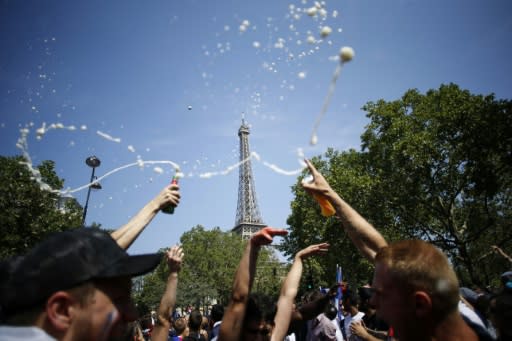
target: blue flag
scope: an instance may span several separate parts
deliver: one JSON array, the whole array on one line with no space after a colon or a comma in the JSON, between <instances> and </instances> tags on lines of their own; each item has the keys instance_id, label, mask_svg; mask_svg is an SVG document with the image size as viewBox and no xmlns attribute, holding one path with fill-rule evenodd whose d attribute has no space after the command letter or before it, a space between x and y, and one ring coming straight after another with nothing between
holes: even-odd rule
<instances>
[{"instance_id":1,"label":"blue flag","mask_svg":"<svg viewBox=\"0 0 512 341\"><path fill-rule=\"evenodd\" d=\"M341 310L339 307L339 302L342 300L343 296L341 285L342 279L343 281L342 272L342 268L337 263L336 268L336 283L339 285L337 289L337 293L335 299L335 305L337 310L338 308L338 317L341 321L342 315Z\"/></svg>"}]
</instances>

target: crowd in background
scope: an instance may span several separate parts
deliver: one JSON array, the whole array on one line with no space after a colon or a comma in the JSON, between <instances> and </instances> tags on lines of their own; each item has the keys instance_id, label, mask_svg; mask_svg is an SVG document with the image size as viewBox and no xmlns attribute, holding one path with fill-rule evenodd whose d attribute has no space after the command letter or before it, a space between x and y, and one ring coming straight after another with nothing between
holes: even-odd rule
<instances>
[{"instance_id":1,"label":"crowd in background","mask_svg":"<svg viewBox=\"0 0 512 341\"><path fill-rule=\"evenodd\" d=\"M254 234L247 243L235 275L230 300L225 306L215 305L203 312L196 309L179 313L176 309L176 293L179 274L185 254L180 246L172 246L164 255L169 272L158 310L143 319L138 317L131 296L131 278L153 271L161 261L162 254L130 255L125 251L141 233L157 213L169 205L179 205L179 187L176 183L168 186L125 225L110 234L100 230L81 228L53 234L25 254L2 262L0 268L0 340L213 340L224 341L247 340L350 340L512 340L512 271L501 273L502 287L493 292L475 288L460 288L458 279L446 255L431 244L420 240L405 240L388 243L380 233L336 193L309 160L305 160L313 179L303 183L303 188L310 194L327 202L340 221L341 227L357 249L375 268L371 283L363 283L357 288L341 282L324 291L315 290L297 299L304 259L330 252L328 242L310 245L296 253L276 300L251 291L256 272L256 263L260 249L272 243L274 237L285 235L287 230L266 227Z\"/></svg>"}]
</instances>

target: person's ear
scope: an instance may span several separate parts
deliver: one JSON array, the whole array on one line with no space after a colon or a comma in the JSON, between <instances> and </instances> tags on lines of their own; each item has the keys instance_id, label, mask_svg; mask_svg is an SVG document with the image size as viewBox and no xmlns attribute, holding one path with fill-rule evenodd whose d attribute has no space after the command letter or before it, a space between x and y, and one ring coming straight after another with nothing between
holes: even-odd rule
<instances>
[{"instance_id":1,"label":"person's ear","mask_svg":"<svg viewBox=\"0 0 512 341\"><path fill-rule=\"evenodd\" d=\"M432 300L429 295L425 292L421 291L418 291L414 293L415 310L417 316L420 317L424 317L430 314L432 310Z\"/></svg>"},{"instance_id":2,"label":"person's ear","mask_svg":"<svg viewBox=\"0 0 512 341\"><path fill-rule=\"evenodd\" d=\"M54 328L60 331L64 331L70 328L74 316L76 300L68 293L63 291L58 291L50 296L46 304L46 313L48 321Z\"/></svg>"}]
</instances>

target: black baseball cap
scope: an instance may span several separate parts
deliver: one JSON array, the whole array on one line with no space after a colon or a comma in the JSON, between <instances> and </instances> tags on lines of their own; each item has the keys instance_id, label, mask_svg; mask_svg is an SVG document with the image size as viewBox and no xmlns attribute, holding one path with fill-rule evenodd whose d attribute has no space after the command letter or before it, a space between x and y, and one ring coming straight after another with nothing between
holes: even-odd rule
<instances>
[{"instance_id":1,"label":"black baseball cap","mask_svg":"<svg viewBox=\"0 0 512 341\"><path fill-rule=\"evenodd\" d=\"M107 232L98 229L86 228L79 228L53 234L37 245L25 255L15 257L3 263L0 267L0 272L4 278L0 279L1 311L4 318L15 313L42 303L56 291L70 289L91 280L121 277L132 277L144 274L151 271L157 267L162 258L160 253L129 256Z\"/></svg>"}]
</instances>

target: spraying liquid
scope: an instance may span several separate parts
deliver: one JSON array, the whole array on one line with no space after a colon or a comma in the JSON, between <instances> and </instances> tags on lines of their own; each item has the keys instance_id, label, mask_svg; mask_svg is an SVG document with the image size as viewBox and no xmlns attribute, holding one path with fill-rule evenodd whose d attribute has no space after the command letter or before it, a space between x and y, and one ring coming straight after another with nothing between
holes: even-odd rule
<instances>
[{"instance_id":1,"label":"spraying liquid","mask_svg":"<svg viewBox=\"0 0 512 341\"><path fill-rule=\"evenodd\" d=\"M321 210L321 214L326 217L328 217L333 216L336 212L334 208L328 199L321 195L320 194L312 193L312 195L316 201L317 201L320 206ZM306 182L310 182L314 181L312 176L308 176L302 181Z\"/></svg>"},{"instance_id":2,"label":"spraying liquid","mask_svg":"<svg viewBox=\"0 0 512 341\"><path fill-rule=\"evenodd\" d=\"M163 210L160 210L164 213L169 214L173 214L176 206L172 204L169 204L169 205L161 209ZM178 178L179 178L178 174L175 174L172 179L171 184L178 184Z\"/></svg>"}]
</instances>

